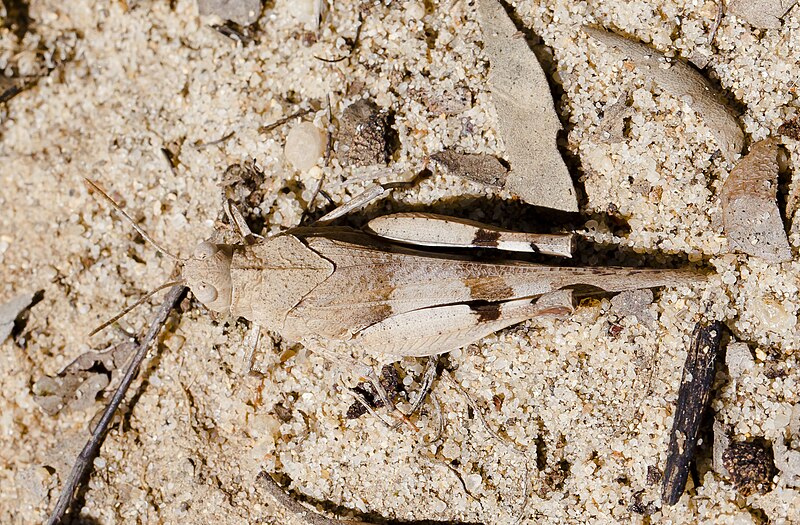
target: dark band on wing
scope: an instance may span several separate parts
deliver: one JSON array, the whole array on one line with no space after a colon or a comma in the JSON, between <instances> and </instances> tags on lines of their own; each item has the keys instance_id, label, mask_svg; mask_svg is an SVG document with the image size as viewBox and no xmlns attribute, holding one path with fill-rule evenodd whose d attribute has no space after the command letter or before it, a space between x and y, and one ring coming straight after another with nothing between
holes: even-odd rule
<instances>
[{"instance_id":1,"label":"dark band on wing","mask_svg":"<svg viewBox=\"0 0 800 525\"><path fill-rule=\"evenodd\" d=\"M501 233L496 231L486 230L482 228L478 228L476 232L472 242L474 246L481 247L495 247L498 245L498 241L501 236Z\"/></svg>"},{"instance_id":2,"label":"dark band on wing","mask_svg":"<svg viewBox=\"0 0 800 525\"><path fill-rule=\"evenodd\" d=\"M502 305L498 303L491 303L487 304L470 304L470 308L478 315L478 321L479 323L495 321L500 318Z\"/></svg>"}]
</instances>

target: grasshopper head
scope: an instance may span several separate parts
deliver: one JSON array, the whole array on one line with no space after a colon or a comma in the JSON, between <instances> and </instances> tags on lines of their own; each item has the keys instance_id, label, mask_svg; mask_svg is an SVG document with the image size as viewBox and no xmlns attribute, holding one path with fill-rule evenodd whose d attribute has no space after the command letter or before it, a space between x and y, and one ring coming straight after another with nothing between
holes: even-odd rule
<instances>
[{"instance_id":1,"label":"grasshopper head","mask_svg":"<svg viewBox=\"0 0 800 525\"><path fill-rule=\"evenodd\" d=\"M230 268L233 249L231 245L217 244L205 241L196 247L192 257L185 260L183 264L182 277L199 301L211 310L218 312L229 312L231 301L232 286Z\"/></svg>"}]
</instances>

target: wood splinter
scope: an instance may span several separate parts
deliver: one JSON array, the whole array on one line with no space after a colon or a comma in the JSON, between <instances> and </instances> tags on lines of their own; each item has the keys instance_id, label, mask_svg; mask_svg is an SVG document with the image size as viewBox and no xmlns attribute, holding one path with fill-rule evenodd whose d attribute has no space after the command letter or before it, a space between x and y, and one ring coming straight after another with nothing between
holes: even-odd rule
<instances>
[{"instance_id":1,"label":"wood splinter","mask_svg":"<svg viewBox=\"0 0 800 525\"><path fill-rule=\"evenodd\" d=\"M706 326L697 323L693 335L693 340L685 362L670 439L662 486L662 504L671 506L675 504L683 494L689 471L689 466L693 459L702 419L710 400L711 387L714 379L716 358L719 352L722 329L722 324L717 320Z\"/></svg>"}]
</instances>

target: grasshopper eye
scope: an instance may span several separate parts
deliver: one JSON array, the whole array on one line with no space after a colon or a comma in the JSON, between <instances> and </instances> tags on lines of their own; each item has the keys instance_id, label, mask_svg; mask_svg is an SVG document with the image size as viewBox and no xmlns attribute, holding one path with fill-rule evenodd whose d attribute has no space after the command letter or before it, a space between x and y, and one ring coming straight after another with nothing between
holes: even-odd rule
<instances>
[{"instance_id":1,"label":"grasshopper eye","mask_svg":"<svg viewBox=\"0 0 800 525\"><path fill-rule=\"evenodd\" d=\"M194 258L201 260L204 260L214 255L218 250L216 245L212 243L203 241L195 249L194 254Z\"/></svg>"},{"instance_id":2,"label":"grasshopper eye","mask_svg":"<svg viewBox=\"0 0 800 525\"><path fill-rule=\"evenodd\" d=\"M218 293L215 287L205 282L201 282L193 288L194 295L201 303L206 304L214 302L217 298Z\"/></svg>"}]
</instances>

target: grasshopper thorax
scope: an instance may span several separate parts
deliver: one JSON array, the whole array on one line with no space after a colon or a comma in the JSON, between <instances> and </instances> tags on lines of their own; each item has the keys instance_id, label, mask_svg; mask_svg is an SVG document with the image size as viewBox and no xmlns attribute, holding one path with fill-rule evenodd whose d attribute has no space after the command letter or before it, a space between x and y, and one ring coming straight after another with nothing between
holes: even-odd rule
<instances>
[{"instance_id":1,"label":"grasshopper thorax","mask_svg":"<svg viewBox=\"0 0 800 525\"><path fill-rule=\"evenodd\" d=\"M230 268L233 249L232 245L218 244L205 241L197 245L192 257L183 261L182 277L197 299L212 311L223 313L230 310L232 287Z\"/></svg>"}]
</instances>

